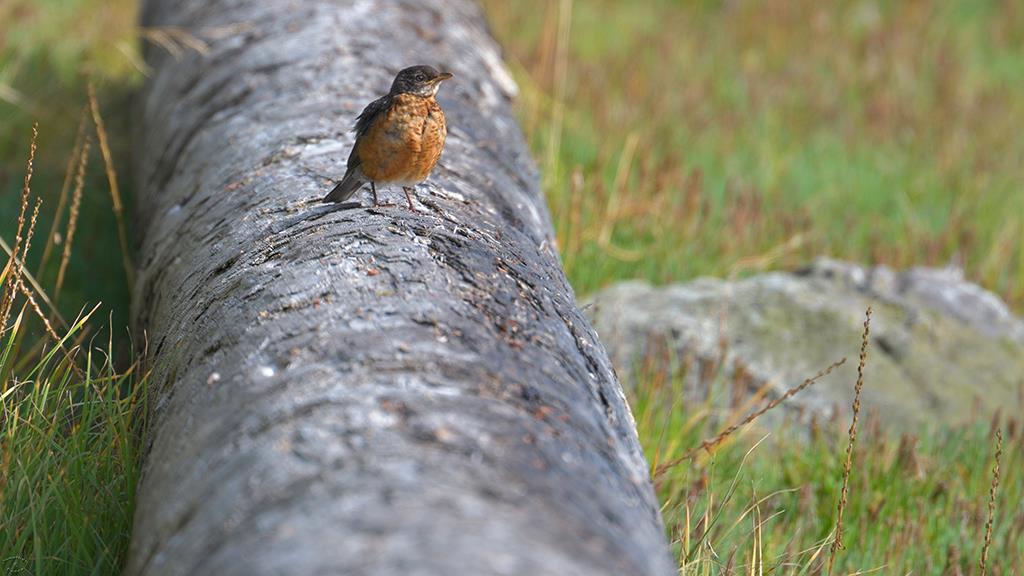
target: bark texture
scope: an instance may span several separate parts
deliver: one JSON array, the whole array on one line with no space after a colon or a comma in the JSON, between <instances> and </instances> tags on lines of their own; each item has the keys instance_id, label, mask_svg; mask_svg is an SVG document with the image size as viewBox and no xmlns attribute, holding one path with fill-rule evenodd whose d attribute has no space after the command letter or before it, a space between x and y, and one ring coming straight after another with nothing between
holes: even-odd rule
<instances>
[{"instance_id":1,"label":"bark texture","mask_svg":"<svg viewBox=\"0 0 1024 576\"><path fill-rule=\"evenodd\" d=\"M141 245L133 315L155 355L151 429L127 570L132 575L373 574L387 575L522 574L547 575L670 574L672 567L647 469L622 392L604 349L578 307L561 270L534 168L508 106L514 88L475 4L467 0L150 0L143 9L143 25L180 27L209 42L209 52L175 56L151 46L146 56L153 72L139 100L137 168ZM447 148L429 183L418 188L420 214L394 208L340 210L315 203L344 172L354 117L369 100L385 92L398 69L418 62L455 72L439 96L450 126ZM389 200L401 201L401 189L383 190Z\"/></svg>"}]
</instances>

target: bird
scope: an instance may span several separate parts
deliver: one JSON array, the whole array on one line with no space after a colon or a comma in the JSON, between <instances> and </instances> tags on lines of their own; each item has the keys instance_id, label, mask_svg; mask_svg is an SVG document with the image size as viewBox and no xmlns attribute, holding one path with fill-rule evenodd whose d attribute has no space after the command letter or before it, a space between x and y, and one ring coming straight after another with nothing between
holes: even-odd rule
<instances>
[{"instance_id":1,"label":"bird","mask_svg":"<svg viewBox=\"0 0 1024 576\"><path fill-rule=\"evenodd\" d=\"M403 69L396 75L388 93L370 103L356 119L354 130L356 139L347 161L347 168L343 177L323 199L324 203L343 203L366 184L370 184L374 206L388 206L379 202L376 185L400 185L405 193L409 210L415 211L412 194L416 185L426 180L441 156L447 133L446 118L435 97L442 82L454 76L448 72L440 72L431 66L419 65Z\"/></svg>"}]
</instances>

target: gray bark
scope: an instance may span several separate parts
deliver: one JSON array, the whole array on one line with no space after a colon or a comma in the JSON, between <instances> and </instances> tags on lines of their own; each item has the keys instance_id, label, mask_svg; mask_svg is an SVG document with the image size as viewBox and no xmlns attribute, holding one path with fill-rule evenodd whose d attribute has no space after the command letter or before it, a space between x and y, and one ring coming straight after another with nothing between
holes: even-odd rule
<instances>
[{"instance_id":1,"label":"gray bark","mask_svg":"<svg viewBox=\"0 0 1024 576\"><path fill-rule=\"evenodd\" d=\"M155 356L149 448L139 489L127 573L136 575L369 574L669 574L672 568L657 505L626 402L601 343L576 305L559 263L535 171L509 108L513 85L475 5L467 0L387 1L151 0L143 10L144 26L179 26L211 42L208 54L189 52L178 58L151 46L146 56L153 72L140 97L138 169L141 245L133 316ZM362 106L385 91L397 69L413 63L433 64L457 74L438 97L451 125L447 148L429 183L418 187L419 214L400 207L344 210L315 203L341 174L353 138L349 129ZM401 200L401 189L384 190L391 200Z\"/></svg>"}]
</instances>

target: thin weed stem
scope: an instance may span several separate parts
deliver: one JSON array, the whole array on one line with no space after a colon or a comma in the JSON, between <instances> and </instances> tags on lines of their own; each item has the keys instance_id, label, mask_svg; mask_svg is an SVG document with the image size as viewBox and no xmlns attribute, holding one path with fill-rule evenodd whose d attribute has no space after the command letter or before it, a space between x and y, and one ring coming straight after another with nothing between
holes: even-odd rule
<instances>
[{"instance_id":1,"label":"thin weed stem","mask_svg":"<svg viewBox=\"0 0 1024 576\"><path fill-rule=\"evenodd\" d=\"M23 270L35 231L35 229L42 202L42 198L37 198L34 206L32 215L29 222L29 227L25 239L20 260L19 270ZM21 278L21 274L19 274L18 279L20 282Z\"/></svg>"},{"instance_id":2,"label":"thin weed stem","mask_svg":"<svg viewBox=\"0 0 1024 576\"><path fill-rule=\"evenodd\" d=\"M2 300L0 316L0 331L5 330L12 309L21 268L18 257L23 239L22 234L24 230L25 220L31 188L31 183L38 140L38 123L33 123L29 155L27 162L21 198L20 209L15 239L6 269L6 280Z\"/></svg>"},{"instance_id":3,"label":"thin weed stem","mask_svg":"<svg viewBox=\"0 0 1024 576\"><path fill-rule=\"evenodd\" d=\"M752 422L764 414L829 374L846 362L846 358L842 358L799 385L789 389L781 396L773 400L762 408L750 414L740 422L728 427L714 437L702 441L700 445L691 449L682 456L664 463L655 470L655 478L659 477L672 468L695 457L702 450L710 453L738 429Z\"/></svg>"},{"instance_id":4,"label":"thin weed stem","mask_svg":"<svg viewBox=\"0 0 1024 576\"><path fill-rule=\"evenodd\" d=\"M106 131L96 96L94 85L90 82L88 86L89 102L109 185L112 202L112 209L114 213L118 230L118 235L122 256L122 260L128 285L130 292L134 285L134 269L131 258L127 236L126 226L123 214L123 206L119 189L117 175L113 162Z\"/></svg>"},{"instance_id":5,"label":"thin weed stem","mask_svg":"<svg viewBox=\"0 0 1024 576\"><path fill-rule=\"evenodd\" d=\"M83 150L86 137L86 129L88 121L88 107L84 107L81 116L72 153L69 157L55 214L44 248L40 263L37 269L36 276L41 278L55 245L58 232L71 188L71 184L75 181L76 168Z\"/></svg>"},{"instance_id":6,"label":"thin weed stem","mask_svg":"<svg viewBox=\"0 0 1024 576\"><path fill-rule=\"evenodd\" d=\"M84 377L84 372L74 363L72 354L63 346L62 339L56 331L36 300L30 288L24 281L24 276L29 273L23 268L33 239L42 201L42 199L37 197L25 237L21 256L15 267L14 278L16 289L22 293L30 307L43 323L45 331L63 351L70 365L80 377Z\"/></svg>"},{"instance_id":7,"label":"thin weed stem","mask_svg":"<svg viewBox=\"0 0 1024 576\"><path fill-rule=\"evenodd\" d=\"M990 487L988 505L988 515L985 530L984 542L979 563L980 575L985 576L987 572L987 560L992 538L992 533L996 504L996 498L1000 480L1000 467L1002 452L1002 446L1003 438L1001 429L996 429L996 444L994 460L994 464L992 472L992 481Z\"/></svg>"},{"instance_id":8,"label":"thin weed stem","mask_svg":"<svg viewBox=\"0 0 1024 576\"><path fill-rule=\"evenodd\" d=\"M834 564L838 552L843 546L843 517L846 506L849 489L849 480L852 464L853 453L857 436L857 427L860 409L860 396L864 381L864 375L866 364L870 333L870 323L873 309L869 306L866 310L862 338L852 409L853 413L851 425L848 432L849 440L846 450L843 471L843 482L837 509L837 520L834 538L830 548L827 573L831 576L833 572Z\"/></svg>"},{"instance_id":9,"label":"thin weed stem","mask_svg":"<svg viewBox=\"0 0 1024 576\"><path fill-rule=\"evenodd\" d=\"M53 300L58 301L71 254L78 220L84 185L84 180L91 143L90 138L86 136L79 160L75 188L73 192L68 222L59 270L54 290Z\"/></svg>"}]
</instances>

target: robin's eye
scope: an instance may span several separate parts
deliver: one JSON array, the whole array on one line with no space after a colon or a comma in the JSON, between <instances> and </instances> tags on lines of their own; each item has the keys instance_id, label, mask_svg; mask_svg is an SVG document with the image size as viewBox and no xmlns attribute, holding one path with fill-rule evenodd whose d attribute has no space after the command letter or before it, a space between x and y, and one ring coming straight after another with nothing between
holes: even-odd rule
<instances>
[{"instance_id":1,"label":"robin's eye","mask_svg":"<svg viewBox=\"0 0 1024 576\"><path fill-rule=\"evenodd\" d=\"M426 79L425 75L421 74L417 74L419 75L416 75L415 80L419 82L423 82L427 80Z\"/></svg>"}]
</instances>

